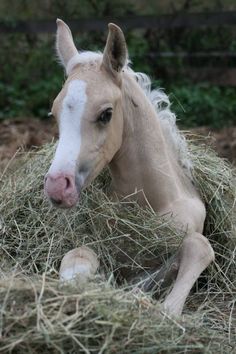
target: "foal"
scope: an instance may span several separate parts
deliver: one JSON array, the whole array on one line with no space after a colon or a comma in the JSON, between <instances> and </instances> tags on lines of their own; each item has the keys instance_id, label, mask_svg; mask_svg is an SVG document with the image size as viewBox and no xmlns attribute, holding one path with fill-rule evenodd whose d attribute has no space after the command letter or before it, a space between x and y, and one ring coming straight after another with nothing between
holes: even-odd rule
<instances>
[{"instance_id":1,"label":"foal","mask_svg":"<svg viewBox=\"0 0 236 354\"><path fill-rule=\"evenodd\" d=\"M186 236L175 258L177 273L175 282L163 305L167 312L176 315L180 315L187 297L193 285L201 273L214 259L214 252L209 242L202 234L206 212L204 205L191 181L190 168L187 164L185 143L173 122L174 115L170 111L168 107L162 108L159 103L165 99L169 105L167 97L160 91L150 91L150 81L144 74L135 74L128 66L128 55L124 35L120 28L113 24L109 24L109 33L103 54L91 52L78 52L74 44L70 28L61 20L57 20L57 53L68 75L64 86L54 102L52 112L58 121L60 136L54 159L45 179L45 194L57 207L72 208L78 201L82 189L89 185L105 166L109 165L112 178L112 192L121 198L130 195L134 195L135 190L142 190L144 193L136 193L135 197L142 206L150 205L158 215L171 214L177 226L186 229ZM62 262L60 272L62 279L72 279L77 273L87 277L96 272L98 267L97 257L90 248L82 247L67 253Z\"/></svg>"}]
</instances>

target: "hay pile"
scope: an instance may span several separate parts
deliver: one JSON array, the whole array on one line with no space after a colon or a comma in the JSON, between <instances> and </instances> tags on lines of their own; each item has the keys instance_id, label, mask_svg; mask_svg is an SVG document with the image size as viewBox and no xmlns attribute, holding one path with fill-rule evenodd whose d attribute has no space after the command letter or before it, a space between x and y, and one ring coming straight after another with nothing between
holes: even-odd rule
<instances>
[{"instance_id":1,"label":"hay pile","mask_svg":"<svg viewBox=\"0 0 236 354\"><path fill-rule=\"evenodd\" d=\"M191 144L191 149L195 168L194 173L195 181L207 205L208 215L205 230L212 242L217 254L216 263L209 268L200 279L193 294L189 298L186 311L196 313L181 320L174 320L163 316L157 302L141 292L135 294L124 280L124 274L136 274L140 271L147 271L155 258L157 263L163 264L177 249L184 235L180 231L173 228L170 221L164 221L148 209L141 209L137 204L113 203L106 197L105 191L109 178L105 172L83 195L80 205L74 210L57 210L49 206L43 195L43 178L52 158L54 147L49 144L34 154L32 158L25 156L25 163L12 174L5 172L1 179L0 202L1 243L0 254L1 259L0 300L0 351L22 353L42 352L87 353L174 353L187 352L206 353L230 353L236 343L236 316L234 308L236 289L235 264L236 236L234 226L235 211L233 210L236 197L235 180L231 169L224 160L218 159L212 151ZM85 244L93 249L100 257L102 275L94 279L85 287L78 283L73 286L60 285L57 280L60 261L65 253L71 249Z\"/></svg>"},{"instance_id":2,"label":"hay pile","mask_svg":"<svg viewBox=\"0 0 236 354\"><path fill-rule=\"evenodd\" d=\"M223 331L229 331L223 317L211 319L212 323L208 323L207 315L201 316L199 314L177 321L162 316L158 305L151 302L148 298L141 294L134 295L128 292L112 288L104 283L90 284L84 291L80 291L76 288L59 288L55 280L42 278L17 280L8 278L6 282L2 282L1 296L3 300L4 326L3 336L0 346L2 351L13 351L13 353L118 353L192 353L215 352L229 353L232 346L225 338Z\"/></svg>"}]
</instances>

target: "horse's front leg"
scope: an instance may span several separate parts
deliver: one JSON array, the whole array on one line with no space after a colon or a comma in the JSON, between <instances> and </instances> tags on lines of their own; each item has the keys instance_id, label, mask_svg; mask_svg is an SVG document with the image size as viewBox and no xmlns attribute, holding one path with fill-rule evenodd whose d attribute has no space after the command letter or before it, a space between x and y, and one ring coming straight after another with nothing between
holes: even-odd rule
<instances>
[{"instance_id":1,"label":"horse's front leg","mask_svg":"<svg viewBox=\"0 0 236 354\"><path fill-rule=\"evenodd\" d=\"M181 247L179 251L179 267L177 277L173 287L171 291L165 300L163 304L166 311L173 315L181 315L185 301L193 285L200 275L214 259L214 252L207 238L199 233L192 233L185 238Z\"/></svg>"},{"instance_id":2,"label":"horse's front leg","mask_svg":"<svg viewBox=\"0 0 236 354\"><path fill-rule=\"evenodd\" d=\"M96 254L89 248L85 246L81 246L83 247L76 248L66 253L62 260L59 273L60 277L60 280L65 281L69 281L73 279L78 276L81 280L86 281L89 277L93 276L96 272L99 266L99 262Z\"/></svg>"}]
</instances>

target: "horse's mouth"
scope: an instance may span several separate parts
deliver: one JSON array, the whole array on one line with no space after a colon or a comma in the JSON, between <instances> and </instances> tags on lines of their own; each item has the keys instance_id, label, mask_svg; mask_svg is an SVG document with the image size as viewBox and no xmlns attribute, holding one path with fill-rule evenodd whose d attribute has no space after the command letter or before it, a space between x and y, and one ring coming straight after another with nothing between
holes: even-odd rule
<instances>
[{"instance_id":1,"label":"horse's mouth","mask_svg":"<svg viewBox=\"0 0 236 354\"><path fill-rule=\"evenodd\" d=\"M69 209L74 207L78 204L79 200L79 195L77 196L73 196L73 198L61 200L53 198L48 197L52 205L57 208L65 209Z\"/></svg>"},{"instance_id":2,"label":"horse's mouth","mask_svg":"<svg viewBox=\"0 0 236 354\"><path fill-rule=\"evenodd\" d=\"M60 198L51 197L46 194L47 197L53 206L57 208L66 209L72 208L76 206L78 204L80 195L79 193L75 193L75 194L65 198Z\"/></svg>"}]
</instances>

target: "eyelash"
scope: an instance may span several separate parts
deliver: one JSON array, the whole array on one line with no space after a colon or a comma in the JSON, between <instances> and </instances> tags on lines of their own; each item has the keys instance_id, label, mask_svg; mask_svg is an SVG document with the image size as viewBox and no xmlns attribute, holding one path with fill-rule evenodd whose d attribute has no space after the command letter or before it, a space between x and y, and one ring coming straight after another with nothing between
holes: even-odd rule
<instances>
[{"instance_id":1,"label":"eyelash","mask_svg":"<svg viewBox=\"0 0 236 354\"><path fill-rule=\"evenodd\" d=\"M97 123L98 122L102 124L105 125L109 123L112 117L112 108L107 108L107 109L103 111L97 119Z\"/></svg>"}]
</instances>

